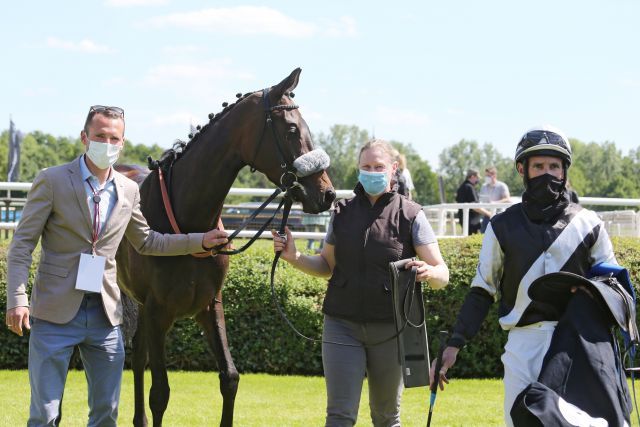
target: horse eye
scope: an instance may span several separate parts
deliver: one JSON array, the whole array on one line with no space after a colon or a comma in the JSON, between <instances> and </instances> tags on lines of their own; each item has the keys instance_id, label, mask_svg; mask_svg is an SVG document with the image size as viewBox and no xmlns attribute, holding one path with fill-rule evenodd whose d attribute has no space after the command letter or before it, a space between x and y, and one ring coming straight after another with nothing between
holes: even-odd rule
<instances>
[{"instance_id":1,"label":"horse eye","mask_svg":"<svg viewBox=\"0 0 640 427\"><path fill-rule=\"evenodd\" d=\"M297 131L297 127L295 125L291 125L289 128L289 132L292 133L296 133Z\"/></svg>"}]
</instances>

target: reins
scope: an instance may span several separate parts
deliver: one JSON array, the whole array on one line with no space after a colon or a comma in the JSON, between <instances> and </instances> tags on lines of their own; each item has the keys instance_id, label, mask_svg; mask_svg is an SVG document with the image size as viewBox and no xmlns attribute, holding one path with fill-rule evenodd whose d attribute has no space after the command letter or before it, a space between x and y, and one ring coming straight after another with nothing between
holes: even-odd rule
<instances>
[{"instance_id":1,"label":"reins","mask_svg":"<svg viewBox=\"0 0 640 427\"><path fill-rule=\"evenodd\" d=\"M406 306L407 300L409 304L409 312L414 301L414 293L411 285L415 283L415 279L417 272L415 267L412 268L412 274L407 287L405 295L403 297L404 316L402 327L396 333L389 337L373 343L365 345L353 344L312 338L305 335L293 324L284 311L278 299L276 294L274 281L275 271L277 264L282 252L280 251L275 254L270 273L270 285L272 300L277 310L281 317L294 333L305 340L316 343L332 344L350 347L363 347L368 348L383 344L397 338L404 330L408 324L413 326L410 322ZM283 213L283 219L278 233L281 237L286 235L285 232L286 219ZM425 320L424 306L421 303L422 308L420 325L424 324Z\"/></svg>"},{"instance_id":2,"label":"reins","mask_svg":"<svg viewBox=\"0 0 640 427\"><path fill-rule=\"evenodd\" d=\"M250 239L242 248L227 251L221 249L228 244L213 247L207 251L190 254L195 257L199 258L214 257L219 254L228 255L234 255L243 252L257 240L271 223L282 207L288 197L284 196L277 208L271 216ZM166 213L174 233L178 234L182 234L175 218L168 194L162 170L158 168L158 175L163 202ZM246 218L238 228L228 237L229 243L256 218L258 214L264 210L283 190L277 188L262 205L255 210L250 216ZM287 218L292 204L289 204L286 213Z\"/></svg>"}]
</instances>

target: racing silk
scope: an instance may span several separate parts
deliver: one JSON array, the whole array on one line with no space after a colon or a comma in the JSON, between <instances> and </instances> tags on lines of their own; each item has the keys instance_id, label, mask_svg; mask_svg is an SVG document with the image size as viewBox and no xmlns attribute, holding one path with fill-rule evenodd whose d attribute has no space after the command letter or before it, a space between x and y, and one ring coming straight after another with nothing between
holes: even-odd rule
<instances>
[{"instance_id":1,"label":"racing silk","mask_svg":"<svg viewBox=\"0 0 640 427\"><path fill-rule=\"evenodd\" d=\"M547 273L566 271L586 276L593 265L603 262L617 264L610 240L602 222L595 212L583 208L579 205L571 203L554 222L534 223L527 217L521 203L514 205L493 218L485 233L476 274L470 287L484 289L495 301L499 301L499 321L503 329L508 330L516 326L523 326L542 321L558 320L561 314L549 305L532 301L528 295L529 286L537 278ZM470 331L457 331L468 339Z\"/></svg>"}]
</instances>

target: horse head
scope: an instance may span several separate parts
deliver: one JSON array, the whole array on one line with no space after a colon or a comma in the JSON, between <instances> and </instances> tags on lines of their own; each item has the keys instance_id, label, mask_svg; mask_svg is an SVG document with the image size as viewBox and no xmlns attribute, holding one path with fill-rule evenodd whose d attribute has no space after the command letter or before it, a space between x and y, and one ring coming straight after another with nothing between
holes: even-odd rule
<instances>
[{"instance_id":1,"label":"horse head","mask_svg":"<svg viewBox=\"0 0 640 427\"><path fill-rule=\"evenodd\" d=\"M321 150L314 150L310 131L297 106L293 101L293 90L297 85L301 71L299 67L278 84L262 91L256 92L251 95L253 105L263 110L262 117L263 123L257 126L260 130L256 139L255 133L247 136L241 149L243 161L263 173L276 185L286 190L293 200L302 204L304 212L315 213L326 211L337 196L326 171L329 165L328 155Z\"/></svg>"}]
</instances>

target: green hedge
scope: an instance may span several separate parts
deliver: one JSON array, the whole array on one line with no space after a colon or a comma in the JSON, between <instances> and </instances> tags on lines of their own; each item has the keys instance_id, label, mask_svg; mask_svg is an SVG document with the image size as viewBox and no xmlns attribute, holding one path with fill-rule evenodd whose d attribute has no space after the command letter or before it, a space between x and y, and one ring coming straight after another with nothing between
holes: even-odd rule
<instances>
[{"instance_id":1,"label":"green hedge","mask_svg":"<svg viewBox=\"0 0 640 427\"><path fill-rule=\"evenodd\" d=\"M277 374L322 374L321 352L319 344L306 341L296 336L281 319L272 302L268 279L273 253L269 242L260 242L245 253L232 257L231 266L223 293L228 336L234 361L241 372L261 372ZM451 328L475 272L478 254L481 244L481 235L462 239L448 239L440 241L441 250L450 270L450 284L444 291L425 291L425 304L427 312L427 325L433 350L437 349L437 331ZM326 284L325 280L314 278L299 272L283 262L279 262L276 278L277 294L289 318L305 335L320 339L322 323L321 304ZM494 306L476 338L460 353L452 374L458 377L497 377L502 375L500 356L507 335L498 326L496 305ZM190 319L177 321L169 335L167 343L167 360L170 369L191 370L216 370L216 365L196 323ZM0 331L0 368L25 368L27 363L28 339L14 336L3 327ZM640 239L618 238L613 241L618 261L629 269L634 283L638 283L640 268ZM6 243L0 246L0 305L6 305Z\"/></svg>"}]
</instances>

